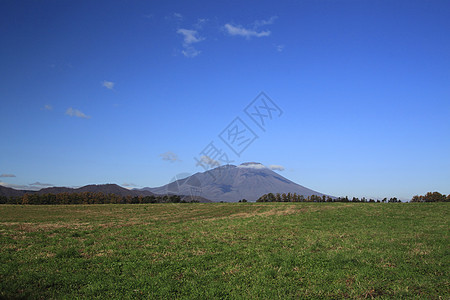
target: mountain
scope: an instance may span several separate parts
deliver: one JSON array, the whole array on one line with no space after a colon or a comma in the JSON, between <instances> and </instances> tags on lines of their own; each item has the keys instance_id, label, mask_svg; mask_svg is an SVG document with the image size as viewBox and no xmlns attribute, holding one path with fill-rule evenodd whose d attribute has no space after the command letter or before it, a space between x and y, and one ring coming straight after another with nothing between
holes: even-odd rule
<instances>
[{"instance_id":1,"label":"mountain","mask_svg":"<svg viewBox=\"0 0 450 300\"><path fill-rule=\"evenodd\" d=\"M244 199L251 201L255 201L264 194L271 193L296 193L305 197L313 195L323 196L324 194L307 188L289 180L259 163L249 162L251 163L244 163L238 166L232 165L221 166L205 172L195 174L186 178L177 180L173 182L163 186L155 188L145 188L141 189L157 194L174 194L193 195L200 196L215 201L235 202Z\"/></svg>"}]
</instances>

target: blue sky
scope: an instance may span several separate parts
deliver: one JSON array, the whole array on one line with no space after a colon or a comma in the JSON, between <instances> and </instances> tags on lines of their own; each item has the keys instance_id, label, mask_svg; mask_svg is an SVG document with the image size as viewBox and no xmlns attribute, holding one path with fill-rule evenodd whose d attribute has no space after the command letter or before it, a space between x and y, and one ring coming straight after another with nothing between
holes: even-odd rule
<instances>
[{"instance_id":1,"label":"blue sky","mask_svg":"<svg viewBox=\"0 0 450 300\"><path fill-rule=\"evenodd\" d=\"M211 142L235 164L250 161L279 166L277 172L302 185L333 196L398 197L404 199L431 191L450 192L450 1L358 1L354 0L312 1L7 1L0 2L0 125L2 129L0 148L0 184L11 187L78 186L94 183L115 183L129 187L161 186L177 174L203 171L193 158L205 160L204 150ZM237 156L219 136L237 116L258 137ZM264 131L243 111L262 91L281 109L266 119ZM209 157L214 164L218 157Z\"/></svg>"}]
</instances>

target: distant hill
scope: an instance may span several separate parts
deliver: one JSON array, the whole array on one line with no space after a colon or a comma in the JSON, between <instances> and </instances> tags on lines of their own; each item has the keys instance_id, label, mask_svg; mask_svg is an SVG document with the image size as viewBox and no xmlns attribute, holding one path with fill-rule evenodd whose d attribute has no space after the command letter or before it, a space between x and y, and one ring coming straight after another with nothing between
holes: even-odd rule
<instances>
[{"instance_id":1,"label":"distant hill","mask_svg":"<svg viewBox=\"0 0 450 300\"><path fill-rule=\"evenodd\" d=\"M0 196L11 197L18 197L22 196L27 192L33 192L31 191L18 190L11 188L5 187L0 185Z\"/></svg>"},{"instance_id":2,"label":"distant hill","mask_svg":"<svg viewBox=\"0 0 450 300\"><path fill-rule=\"evenodd\" d=\"M133 197L138 196L150 196L155 194L149 191L133 190L129 190L125 188L121 187L116 184L102 184L100 185L88 185L78 188L58 187L54 187L44 188L38 191L18 190L1 186L0 187L0 196L13 197L18 197L22 196L26 193L33 194L33 193L42 194L75 193L89 192L96 193L111 194L115 194L124 197L129 196Z\"/></svg>"},{"instance_id":3,"label":"distant hill","mask_svg":"<svg viewBox=\"0 0 450 300\"><path fill-rule=\"evenodd\" d=\"M167 185L155 188L148 188L140 189L152 192L156 194L163 194L170 193L187 195L192 194L197 195L215 201L235 202L244 199L251 201L255 201L264 194L271 193L295 193L306 197L313 195L323 196L324 194L307 188L289 180L259 163L244 163L238 166L232 165L226 165L204 172L195 174L189 177L175 181Z\"/></svg>"},{"instance_id":4,"label":"distant hill","mask_svg":"<svg viewBox=\"0 0 450 300\"><path fill-rule=\"evenodd\" d=\"M87 185L79 188L57 187L53 187L41 189L36 193L42 194L46 194L51 193L49 194L66 193L78 193L87 192L109 194L115 194L123 197L130 196L134 197L137 196L150 196L155 194L149 191L131 190L121 187L116 184L101 184L99 185Z\"/></svg>"}]
</instances>

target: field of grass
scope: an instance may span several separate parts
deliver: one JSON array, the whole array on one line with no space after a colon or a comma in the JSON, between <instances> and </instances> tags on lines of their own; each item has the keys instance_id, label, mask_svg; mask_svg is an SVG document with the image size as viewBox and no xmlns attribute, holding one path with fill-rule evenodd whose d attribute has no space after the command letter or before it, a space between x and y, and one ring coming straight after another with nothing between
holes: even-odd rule
<instances>
[{"instance_id":1,"label":"field of grass","mask_svg":"<svg viewBox=\"0 0 450 300\"><path fill-rule=\"evenodd\" d=\"M91 298L103 299L114 298L330 298L401 298L450 299L449 203L392 204L340 203L217 203L210 204L89 205L57 206L0 206L0 298L12 299Z\"/></svg>"}]
</instances>

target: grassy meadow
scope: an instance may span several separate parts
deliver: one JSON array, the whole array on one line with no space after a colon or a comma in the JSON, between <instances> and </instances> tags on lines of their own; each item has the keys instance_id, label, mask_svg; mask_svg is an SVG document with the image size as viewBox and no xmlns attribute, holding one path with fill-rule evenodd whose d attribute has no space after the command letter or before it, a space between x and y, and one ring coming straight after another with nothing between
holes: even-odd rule
<instances>
[{"instance_id":1,"label":"grassy meadow","mask_svg":"<svg viewBox=\"0 0 450 300\"><path fill-rule=\"evenodd\" d=\"M449 229L450 204L446 203L245 203L216 203L208 204L77 205L38 206L0 205L0 299L58 299L65 298L106 299L191 298L195 299L216 298L330 298L387 298L450 299L450 262Z\"/></svg>"}]
</instances>

